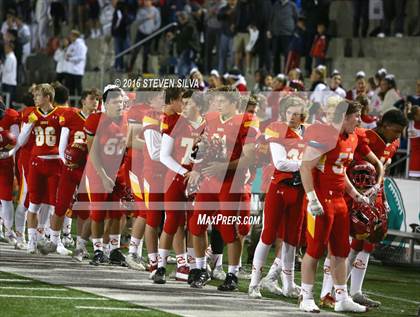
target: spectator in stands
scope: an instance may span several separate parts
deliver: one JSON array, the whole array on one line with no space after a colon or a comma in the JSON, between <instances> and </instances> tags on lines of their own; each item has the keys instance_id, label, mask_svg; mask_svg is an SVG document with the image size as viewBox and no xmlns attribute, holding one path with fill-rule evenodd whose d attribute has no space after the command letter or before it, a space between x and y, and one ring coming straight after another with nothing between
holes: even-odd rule
<instances>
[{"instance_id":1,"label":"spectator in stands","mask_svg":"<svg viewBox=\"0 0 420 317\"><path fill-rule=\"evenodd\" d=\"M230 85L238 90L238 91L243 92L247 91L247 85L245 77L241 74L239 70L233 69L235 70L231 70L224 76L226 80L228 85Z\"/></svg>"},{"instance_id":2,"label":"spectator in stands","mask_svg":"<svg viewBox=\"0 0 420 317\"><path fill-rule=\"evenodd\" d=\"M181 77L186 77L189 73L192 68L196 67L195 63L196 55L199 51L199 40L197 30L194 24L190 19L190 17L187 12L183 11L178 13L179 28L175 38L178 57L177 70L177 74Z\"/></svg>"},{"instance_id":3,"label":"spectator in stands","mask_svg":"<svg viewBox=\"0 0 420 317\"><path fill-rule=\"evenodd\" d=\"M206 22L205 14L206 14L205 10L201 7L201 5L196 2L191 2L190 6L191 8L191 20L192 22L195 26L197 31L197 35L199 40L199 50L197 56L195 57L196 63L201 66L199 67L204 67L205 44L204 41Z\"/></svg>"},{"instance_id":4,"label":"spectator in stands","mask_svg":"<svg viewBox=\"0 0 420 317\"><path fill-rule=\"evenodd\" d=\"M310 80L312 82L310 90L312 93L310 97L310 99L313 103L317 103L322 104L322 103L324 99L324 94L323 92L326 88L326 78L327 70L325 66L323 65L319 65L313 69Z\"/></svg>"},{"instance_id":5,"label":"spectator in stands","mask_svg":"<svg viewBox=\"0 0 420 317\"><path fill-rule=\"evenodd\" d=\"M380 83L385 77L388 73L386 69L384 68L380 68L376 73L374 77L377 89L376 90L377 93L379 93L380 89Z\"/></svg>"},{"instance_id":6,"label":"spectator in stands","mask_svg":"<svg viewBox=\"0 0 420 317\"><path fill-rule=\"evenodd\" d=\"M389 74L385 76L385 78L381 81L380 85L380 89L381 91L379 96L382 98L381 115L390 110L395 109L395 105L400 99L401 101L401 97L397 89L396 81L394 75L390 74Z\"/></svg>"},{"instance_id":7,"label":"spectator in stands","mask_svg":"<svg viewBox=\"0 0 420 317\"><path fill-rule=\"evenodd\" d=\"M159 29L161 25L161 18L160 11L153 5L152 0L143 0L143 6L139 10L137 14L136 20L139 24L136 36L135 43L136 43L142 40ZM135 49L134 50L131 58L129 70L133 70L137 56L141 48L143 48L142 67L142 73L148 73L148 57L150 53L153 42L150 40Z\"/></svg>"},{"instance_id":8,"label":"spectator in stands","mask_svg":"<svg viewBox=\"0 0 420 317\"><path fill-rule=\"evenodd\" d=\"M2 92L10 94L10 100L12 103L15 99L16 90L17 82L17 61L16 57L14 53L14 47L13 43L7 42L4 45L5 60L3 62L0 66L2 75L1 77L2 79L1 84L2 82Z\"/></svg>"},{"instance_id":9,"label":"spectator in stands","mask_svg":"<svg viewBox=\"0 0 420 317\"><path fill-rule=\"evenodd\" d=\"M361 126L364 128L368 129L372 129L376 127L377 125L378 118L376 116L370 115L369 98L365 95L361 95L357 97L355 101L361 104L362 105L361 116Z\"/></svg>"},{"instance_id":10,"label":"spectator in stands","mask_svg":"<svg viewBox=\"0 0 420 317\"><path fill-rule=\"evenodd\" d=\"M231 67L233 63L232 61L233 47L233 40L235 32L235 26L237 18L237 0L228 0L228 4L221 8L218 14L218 18L221 23L221 31L219 43L219 57L218 70L223 74L227 68Z\"/></svg>"},{"instance_id":11,"label":"spectator in stands","mask_svg":"<svg viewBox=\"0 0 420 317\"><path fill-rule=\"evenodd\" d=\"M29 27L26 23L24 23L23 19L20 15L15 18L15 21L17 29L17 39L19 43L22 47L22 63L24 64L26 60L26 58L30 55L31 51L31 31Z\"/></svg>"},{"instance_id":12,"label":"spectator in stands","mask_svg":"<svg viewBox=\"0 0 420 317\"><path fill-rule=\"evenodd\" d=\"M66 15L63 0L53 0L52 2L51 0L50 12L53 22L53 33L55 37L56 37L60 36L61 32L61 27L62 23L66 21Z\"/></svg>"},{"instance_id":13,"label":"spectator in stands","mask_svg":"<svg viewBox=\"0 0 420 317\"><path fill-rule=\"evenodd\" d=\"M209 80L208 78L209 85L209 89L218 88L224 85L222 81L219 73L217 70L213 69L210 73Z\"/></svg>"},{"instance_id":14,"label":"spectator in stands","mask_svg":"<svg viewBox=\"0 0 420 317\"><path fill-rule=\"evenodd\" d=\"M367 94L367 90L366 75L364 71L358 71L356 75L354 88L348 91L347 90L346 99L351 100L355 100L359 95L363 95Z\"/></svg>"},{"instance_id":15,"label":"spectator in stands","mask_svg":"<svg viewBox=\"0 0 420 317\"><path fill-rule=\"evenodd\" d=\"M208 83L206 82L205 81L202 74L197 67L190 70L189 79L192 80L197 80L198 84L198 87L194 87L202 91L203 91L207 90L208 86Z\"/></svg>"},{"instance_id":16,"label":"spectator in stands","mask_svg":"<svg viewBox=\"0 0 420 317\"><path fill-rule=\"evenodd\" d=\"M259 33L258 39L255 45L255 53L258 57L259 62L258 66L260 69L264 68L267 70L272 70L272 61L270 51L270 39L267 38L267 32L269 29L269 23L272 11L272 4L271 0L259 0L251 2L252 10L252 25L256 25L255 26Z\"/></svg>"},{"instance_id":17,"label":"spectator in stands","mask_svg":"<svg viewBox=\"0 0 420 317\"><path fill-rule=\"evenodd\" d=\"M367 82L367 97L369 98L370 104L370 109L373 114L378 115L380 112L381 105L381 101L378 95L377 89L378 87L375 81L375 77L370 77Z\"/></svg>"},{"instance_id":18,"label":"spectator in stands","mask_svg":"<svg viewBox=\"0 0 420 317\"><path fill-rule=\"evenodd\" d=\"M288 76L289 81L295 80L304 81L303 74L300 68L294 68L289 71Z\"/></svg>"},{"instance_id":19,"label":"spectator in stands","mask_svg":"<svg viewBox=\"0 0 420 317\"><path fill-rule=\"evenodd\" d=\"M173 74L175 71L175 67L177 64L177 60L175 56L174 37L173 32L166 32L164 37L161 37L158 43L158 48L159 54L158 59L160 68L159 69L159 74L163 75L168 74Z\"/></svg>"},{"instance_id":20,"label":"spectator in stands","mask_svg":"<svg viewBox=\"0 0 420 317\"><path fill-rule=\"evenodd\" d=\"M128 48L129 43L128 38L129 33L128 32L129 25L129 21L126 8L125 1L119 0L116 4L113 16L111 31L114 41L114 45L115 55L117 55L123 51ZM115 69L120 72L124 71L124 66L123 57L118 57L115 61Z\"/></svg>"},{"instance_id":21,"label":"spectator in stands","mask_svg":"<svg viewBox=\"0 0 420 317\"><path fill-rule=\"evenodd\" d=\"M331 75L330 82L329 80L329 84L326 88L325 91L333 92L335 94L343 98L346 98L346 91L342 88L341 83L342 85L342 77L341 73L337 70L334 70Z\"/></svg>"},{"instance_id":22,"label":"spectator in stands","mask_svg":"<svg viewBox=\"0 0 420 317\"><path fill-rule=\"evenodd\" d=\"M68 38L62 38L60 41L60 45L58 49L55 51L54 55L54 59L56 62L56 80L61 83L61 84L66 85L66 81L68 77L68 63L65 58L65 54L67 49L69 45L69 41Z\"/></svg>"},{"instance_id":23,"label":"spectator in stands","mask_svg":"<svg viewBox=\"0 0 420 317\"><path fill-rule=\"evenodd\" d=\"M399 1L391 0L383 0L383 6L384 16L381 27L381 31L378 35L378 37L383 37L391 35L391 25L394 19L395 19L394 33L396 37L402 37L404 32L404 18L405 14L406 0L397 0Z\"/></svg>"},{"instance_id":24,"label":"spectator in stands","mask_svg":"<svg viewBox=\"0 0 420 317\"><path fill-rule=\"evenodd\" d=\"M266 77L268 74L268 72L264 69L259 69L254 72L254 78L255 84L252 90L252 93L255 94L259 93L263 91L266 91L265 82Z\"/></svg>"},{"instance_id":25,"label":"spectator in stands","mask_svg":"<svg viewBox=\"0 0 420 317\"><path fill-rule=\"evenodd\" d=\"M237 18L234 29L235 31L234 40L235 64L235 68L240 69L243 73L247 73L250 69L251 63L251 53L246 51L246 46L250 40L249 28L251 24L251 15L254 14L251 10L250 0L239 0L237 6Z\"/></svg>"},{"instance_id":26,"label":"spectator in stands","mask_svg":"<svg viewBox=\"0 0 420 317\"><path fill-rule=\"evenodd\" d=\"M4 38L5 35L9 28L10 29L17 29L16 20L15 21L16 15L16 11L11 9L7 12L5 21L2 23L1 30L2 37Z\"/></svg>"},{"instance_id":27,"label":"spectator in stands","mask_svg":"<svg viewBox=\"0 0 420 317\"><path fill-rule=\"evenodd\" d=\"M305 23L305 17L300 15L297 21L296 27L291 40L288 53L285 73L289 73L293 69L300 67L300 58L306 54L306 44L308 35L307 35Z\"/></svg>"},{"instance_id":28,"label":"spectator in stands","mask_svg":"<svg viewBox=\"0 0 420 317\"><path fill-rule=\"evenodd\" d=\"M352 0L353 10L353 36L354 38L358 38L360 34L359 30L360 28L360 21L361 23L361 35L364 39L367 35L367 34L369 26L369 1L363 0Z\"/></svg>"},{"instance_id":29,"label":"spectator in stands","mask_svg":"<svg viewBox=\"0 0 420 317\"><path fill-rule=\"evenodd\" d=\"M218 52L218 48L219 40L221 29L221 23L217 17L219 11L223 3L223 0L208 0L207 3L207 15L206 19L205 42L205 73L209 73L211 69L213 69L215 65L213 62L213 56Z\"/></svg>"},{"instance_id":30,"label":"spectator in stands","mask_svg":"<svg viewBox=\"0 0 420 317\"><path fill-rule=\"evenodd\" d=\"M269 29L267 33L267 38L272 38L273 52L273 71L275 75L281 72L281 56L284 56L284 66L286 63L289 46L298 18L298 14L296 5L293 1L287 0L278 0L273 4L272 13L269 22Z\"/></svg>"},{"instance_id":31,"label":"spectator in stands","mask_svg":"<svg viewBox=\"0 0 420 317\"><path fill-rule=\"evenodd\" d=\"M90 30L90 37L93 38L97 38L101 36L101 27L99 19L100 15L100 5L98 0L89 0L87 1L88 11L88 19L87 23Z\"/></svg>"},{"instance_id":32,"label":"spectator in stands","mask_svg":"<svg viewBox=\"0 0 420 317\"><path fill-rule=\"evenodd\" d=\"M328 38L326 34L326 27L324 23L319 23L317 26L317 33L315 36L311 49L310 54L313 59L315 59L315 67L319 65L324 65L325 63L326 56L328 45Z\"/></svg>"},{"instance_id":33,"label":"spectator in stands","mask_svg":"<svg viewBox=\"0 0 420 317\"><path fill-rule=\"evenodd\" d=\"M409 121L408 131L408 135L410 144L409 172L409 176L419 178L420 176L420 161L419 157L420 149L420 106L408 104L408 110L407 117ZM416 84L419 86L419 83Z\"/></svg>"},{"instance_id":34,"label":"spectator in stands","mask_svg":"<svg viewBox=\"0 0 420 317\"><path fill-rule=\"evenodd\" d=\"M36 23L33 42L32 47L36 48L40 50L46 48L47 44L48 25L48 21L50 5L49 1L37 1L35 9L35 19Z\"/></svg>"},{"instance_id":35,"label":"spectator in stands","mask_svg":"<svg viewBox=\"0 0 420 317\"><path fill-rule=\"evenodd\" d=\"M407 103L413 106L420 106L420 80L419 78L416 82L416 93L415 95L411 95L407 97Z\"/></svg>"},{"instance_id":36,"label":"spectator in stands","mask_svg":"<svg viewBox=\"0 0 420 317\"><path fill-rule=\"evenodd\" d=\"M65 59L68 63L68 74L66 82L72 96L73 95L80 96L82 92L82 81L85 71L87 52L88 49L84 41L80 36L80 32L76 30L72 30L69 37L70 43L66 51L65 55Z\"/></svg>"}]
</instances>

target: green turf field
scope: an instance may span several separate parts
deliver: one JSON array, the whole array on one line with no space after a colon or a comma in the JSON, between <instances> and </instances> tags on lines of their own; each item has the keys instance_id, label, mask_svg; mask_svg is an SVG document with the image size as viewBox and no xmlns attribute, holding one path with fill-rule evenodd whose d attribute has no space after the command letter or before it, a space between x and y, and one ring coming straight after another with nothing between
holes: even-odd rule
<instances>
[{"instance_id":1,"label":"green turf field","mask_svg":"<svg viewBox=\"0 0 420 317\"><path fill-rule=\"evenodd\" d=\"M2 310L2 316L83 316L171 316L165 313L143 307L147 311L137 310L125 310L121 311L105 310L106 307L123 308L141 308L141 307L120 301L110 300L88 293L69 289L62 291L64 287L33 281L22 283L15 281L8 282L3 279L26 279L18 276L0 272L0 306ZM364 289L372 298L382 301L382 306L363 315L368 317L405 316L417 316L420 304L420 269L384 266L370 263L365 280ZM73 301L68 299L40 299L19 296L50 296L88 298L87 300L79 299ZM322 280L322 267L320 266L318 272L314 295L319 296ZM275 299L279 299L291 303L296 303L296 300L276 296L263 292L264 296ZM274 252L272 249L263 274L267 273L274 256ZM240 281L239 291L247 292L249 281ZM168 265L167 276L174 270L175 265ZM296 272L296 283L300 285L300 272ZM30 288L54 288L58 290L34 290ZM216 286L222 283L218 281L213 281L209 284ZM19 295L18 298L4 297L6 295ZM244 264L245 269L250 271L250 264ZM247 259L246 254L247 247L245 246L243 259ZM93 309L99 306L102 310ZM225 270L228 268L225 260ZM228 259L225 254L224 259ZM143 254L147 253L145 249Z\"/></svg>"},{"instance_id":2,"label":"green turf field","mask_svg":"<svg viewBox=\"0 0 420 317\"><path fill-rule=\"evenodd\" d=\"M79 316L87 317L100 316L114 317L127 316L145 316L158 317L175 316L175 315L151 309L130 304L125 302L113 300L87 293L58 286L40 282L9 273L0 272L0 316L13 317L37 316L42 317L58 316L62 317ZM72 297L77 298L72 301Z\"/></svg>"}]
</instances>

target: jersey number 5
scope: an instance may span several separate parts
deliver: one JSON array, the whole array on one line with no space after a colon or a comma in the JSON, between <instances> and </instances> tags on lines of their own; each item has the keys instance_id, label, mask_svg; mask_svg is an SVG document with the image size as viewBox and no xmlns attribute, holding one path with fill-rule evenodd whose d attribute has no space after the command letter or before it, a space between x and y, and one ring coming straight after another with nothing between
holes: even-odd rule
<instances>
[{"instance_id":1,"label":"jersey number 5","mask_svg":"<svg viewBox=\"0 0 420 317\"><path fill-rule=\"evenodd\" d=\"M344 174L344 162L348 160L353 160L353 153L351 152L341 152L339 155L338 159L337 159L332 168L333 172L340 175Z\"/></svg>"}]
</instances>

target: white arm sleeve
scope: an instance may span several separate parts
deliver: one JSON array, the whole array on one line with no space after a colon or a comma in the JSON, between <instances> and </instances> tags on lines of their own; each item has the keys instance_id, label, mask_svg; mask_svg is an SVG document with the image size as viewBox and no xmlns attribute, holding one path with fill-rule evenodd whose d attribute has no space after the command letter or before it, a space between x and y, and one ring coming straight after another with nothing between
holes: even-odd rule
<instances>
[{"instance_id":1,"label":"white arm sleeve","mask_svg":"<svg viewBox=\"0 0 420 317\"><path fill-rule=\"evenodd\" d=\"M27 142L31 132L34 124L32 123L24 123L24 124L17 140L17 143L15 148L15 152L21 147L27 143L25 142Z\"/></svg>"},{"instance_id":2,"label":"white arm sleeve","mask_svg":"<svg viewBox=\"0 0 420 317\"><path fill-rule=\"evenodd\" d=\"M152 160L156 161L160 161L159 155L160 157L161 139L161 134L157 131L150 129L146 129L148 130L144 131L144 136L147 149L148 153Z\"/></svg>"},{"instance_id":3,"label":"white arm sleeve","mask_svg":"<svg viewBox=\"0 0 420 317\"><path fill-rule=\"evenodd\" d=\"M301 161L297 160L291 160L287 158L287 156L286 149L281 144L270 142L270 149L274 166L277 170L287 172L295 172L299 170L301 163Z\"/></svg>"},{"instance_id":4,"label":"white arm sleeve","mask_svg":"<svg viewBox=\"0 0 420 317\"><path fill-rule=\"evenodd\" d=\"M68 144L70 132L69 128L65 127L62 127L60 136L59 151L59 156L62 161L65 162L64 152Z\"/></svg>"},{"instance_id":5,"label":"white arm sleeve","mask_svg":"<svg viewBox=\"0 0 420 317\"><path fill-rule=\"evenodd\" d=\"M174 145L174 139L170 136L167 134L163 134L162 138L162 142L160 152L160 161L167 167L171 170L178 174L183 175L189 171L186 169L181 165L172 157L172 153Z\"/></svg>"}]
</instances>

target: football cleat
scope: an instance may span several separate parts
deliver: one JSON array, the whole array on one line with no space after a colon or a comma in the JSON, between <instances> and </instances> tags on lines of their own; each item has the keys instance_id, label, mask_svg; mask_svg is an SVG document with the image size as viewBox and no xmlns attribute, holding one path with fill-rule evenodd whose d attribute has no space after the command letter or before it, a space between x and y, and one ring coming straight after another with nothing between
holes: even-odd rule
<instances>
[{"instance_id":1,"label":"football cleat","mask_svg":"<svg viewBox=\"0 0 420 317\"><path fill-rule=\"evenodd\" d=\"M251 278L251 274L245 271L243 267L240 267L237 274L238 279L246 280L250 280Z\"/></svg>"},{"instance_id":2,"label":"football cleat","mask_svg":"<svg viewBox=\"0 0 420 317\"><path fill-rule=\"evenodd\" d=\"M226 278L223 284L219 285L218 288L219 291L234 291L238 289L238 280L237 276L232 273L228 273L226 276Z\"/></svg>"},{"instance_id":3,"label":"football cleat","mask_svg":"<svg viewBox=\"0 0 420 317\"><path fill-rule=\"evenodd\" d=\"M260 290L260 286L258 285L254 286L249 286L248 291L248 296L253 299L261 299L262 297L261 291Z\"/></svg>"},{"instance_id":4,"label":"football cleat","mask_svg":"<svg viewBox=\"0 0 420 317\"><path fill-rule=\"evenodd\" d=\"M166 282L166 271L165 267L161 267L157 269L155 275L154 273L153 282L156 284L165 284Z\"/></svg>"},{"instance_id":5,"label":"football cleat","mask_svg":"<svg viewBox=\"0 0 420 317\"><path fill-rule=\"evenodd\" d=\"M27 245L27 253L30 254L36 254L37 250L37 243L36 241L32 241L30 240Z\"/></svg>"},{"instance_id":6,"label":"football cleat","mask_svg":"<svg viewBox=\"0 0 420 317\"><path fill-rule=\"evenodd\" d=\"M19 250L23 250L27 249L27 244L25 240L23 239L19 239L18 237L17 242L15 245L15 249Z\"/></svg>"},{"instance_id":7,"label":"football cleat","mask_svg":"<svg viewBox=\"0 0 420 317\"><path fill-rule=\"evenodd\" d=\"M47 240L42 240L44 241L40 241L37 245L37 247L39 251L42 255L47 255L51 253L53 253L57 251L57 244Z\"/></svg>"},{"instance_id":8,"label":"football cleat","mask_svg":"<svg viewBox=\"0 0 420 317\"><path fill-rule=\"evenodd\" d=\"M369 298L366 295L359 292L353 295L352 298L355 303L365 306L375 308L380 306L381 304L381 302L380 301L376 301Z\"/></svg>"},{"instance_id":9,"label":"football cleat","mask_svg":"<svg viewBox=\"0 0 420 317\"><path fill-rule=\"evenodd\" d=\"M169 255L167 258L167 263L170 264L176 264L177 262L175 257Z\"/></svg>"},{"instance_id":10,"label":"football cleat","mask_svg":"<svg viewBox=\"0 0 420 317\"><path fill-rule=\"evenodd\" d=\"M142 262L140 257L138 257L137 253L129 253L125 258L125 262L126 262L129 268L140 271L145 271L146 269Z\"/></svg>"},{"instance_id":11,"label":"football cleat","mask_svg":"<svg viewBox=\"0 0 420 317\"><path fill-rule=\"evenodd\" d=\"M191 269L189 272L188 278L187 281L190 286L192 282L200 275L201 271L200 269L194 268L196 269Z\"/></svg>"},{"instance_id":12,"label":"football cleat","mask_svg":"<svg viewBox=\"0 0 420 317\"><path fill-rule=\"evenodd\" d=\"M303 300L300 296L299 299L299 308L302 312L303 311L311 313L320 313L320 309L319 308L315 303L314 299L307 299Z\"/></svg>"},{"instance_id":13,"label":"football cleat","mask_svg":"<svg viewBox=\"0 0 420 317\"><path fill-rule=\"evenodd\" d=\"M62 240L61 240L63 244L66 248L74 247L75 243L74 239L72 238L71 234L63 234Z\"/></svg>"},{"instance_id":14,"label":"football cleat","mask_svg":"<svg viewBox=\"0 0 420 317\"><path fill-rule=\"evenodd\" d=\"M335 307L335 303L336 303L335 299L329 292L328 294L320 299L320 304L319 302L320 307L325 308L331 308L331 309Z\"/></svg>"},{"instance_id":15,"label":"football cleat","mask_svg":"<svg viewBox=\"0 0 420 317\"><path fill-rule=\"evenodd\" d=\"M115 249L110 252L109 261L111 264L120 266L127 267L126 259L124 255L122 253L120 248L116 248L118 249Z\"/></svg>"},{"instance_id":16,"label":"football cleat","mask_svg":"<svg viewBox=\"0 0 420 317\"><path fill-rule=\"evenodd\" d=\"M10 244L11 245L15 246L17 242L17 238L15 232L12 230L8 231L6 231L5 236L6 242Z\"/></svg>"},{"instance_id":17,"label":"football cleat","mask_svg":"<svg viewBox=\"0 0 420 317\"><path fill-rule=\"evenodd\" d=\"M336 301L334 308L334 311L339 312L365 312L368 310L367 307L354 302L352 299L353 298L348 297L346 300L340 301Z\"/></svg>"},{"instance_id":18,"label":"football cleat","mask_svg":"<svg viewBox=\"0 0 420 317\"><path fill-rule=\"evenodd\" d=\"M176 271L175 278L177 281L187 282L188 280L189 273L190 269L187 265L182 265L184 266L177 267Z\"/></svg>"},{"instance_id":19,"label":"football cleat","mask_svg":"<svg viewBox=\"0 0 420 317\"><path fill-rule=\"evenodd\" d=\"M201 288L205 286L210 279L210 277L206 269L201 269L199 275L197 271L197 276L196 274L195 278L190 285L193 288Z\"/></svg>"},{"instance_id":20,"label":"football cleat","mask_svg":"<svg viewBox=\"0 0 420 317\"><path fill-rule=\"evenodd\" d=\"M268 291L273 294L278 295L283 295L283 291L282 290L278 284L278 280L277 279L273 279L267 276L261 280L261 288Z\"/></svg>"},{"instance_id":21,"label":"football cleat","mask_svg":"<svg viewBox=\"0 0 420 317\"><path fill-rule=\"evenodd\" d=\"M149 275L149 279L153 280L155 274L158 267L157 263L152 265L150 263L149 266L149 270L150 274Z\"/></svg>"},{"instance_id":22,"label":"football cleat","mask_svg":"<svg viewBox=\"0 0 420 317\"><path fill-rule=\"evenodd\" d=\"M74 259L79 262L82 262L84 258L89 258L89 254L86 249L87 248L76 248L73 253L73 259Z\"/></svg>"},{"instance_id":23,"label":"football cleat","mask_svg":"<svg viewBox=\"0 0 420 317\"><path fill-rule=\"evenodd\" d=\"M224 271L222 266L219 266L215 267L211 274L212 279L216 280L223 281L226 279L226 273Z\"/></svg>"},{"instance_id":24,"label":"football cleat","mask_svg":"<svg viewBox=\"0 0 420 317\"><path fill-rule=\"evenodd\" d=\"M284 285L282 289L283 296L290 298L298 298L301 292L301 288L293 283L293 287L289 288L285 288Z\"/></svg>"},{"instance_id":25,"label":"football cleat","mask_svg":"<svg viewBox=\"0 0 420 317\"><path fill-rule=\"evenodd\" d=\"M56 248L56 253L57 253L62 256L70 256L72 255L72 251L67 249L60 240Z\"/></svg>"},{"instance_id":26,"label":"football cleat","mask_svg":"<svg viewBox=\"0 0 420 317\"><path fill-rule=\"evenodd\" d=\"M107 264L109 263L109 259L106 256L103 251L99 250L96 250L94 253L93 259L89 262L89 264L97 266L103 264Z\"/></svg>"}]
</instances>

